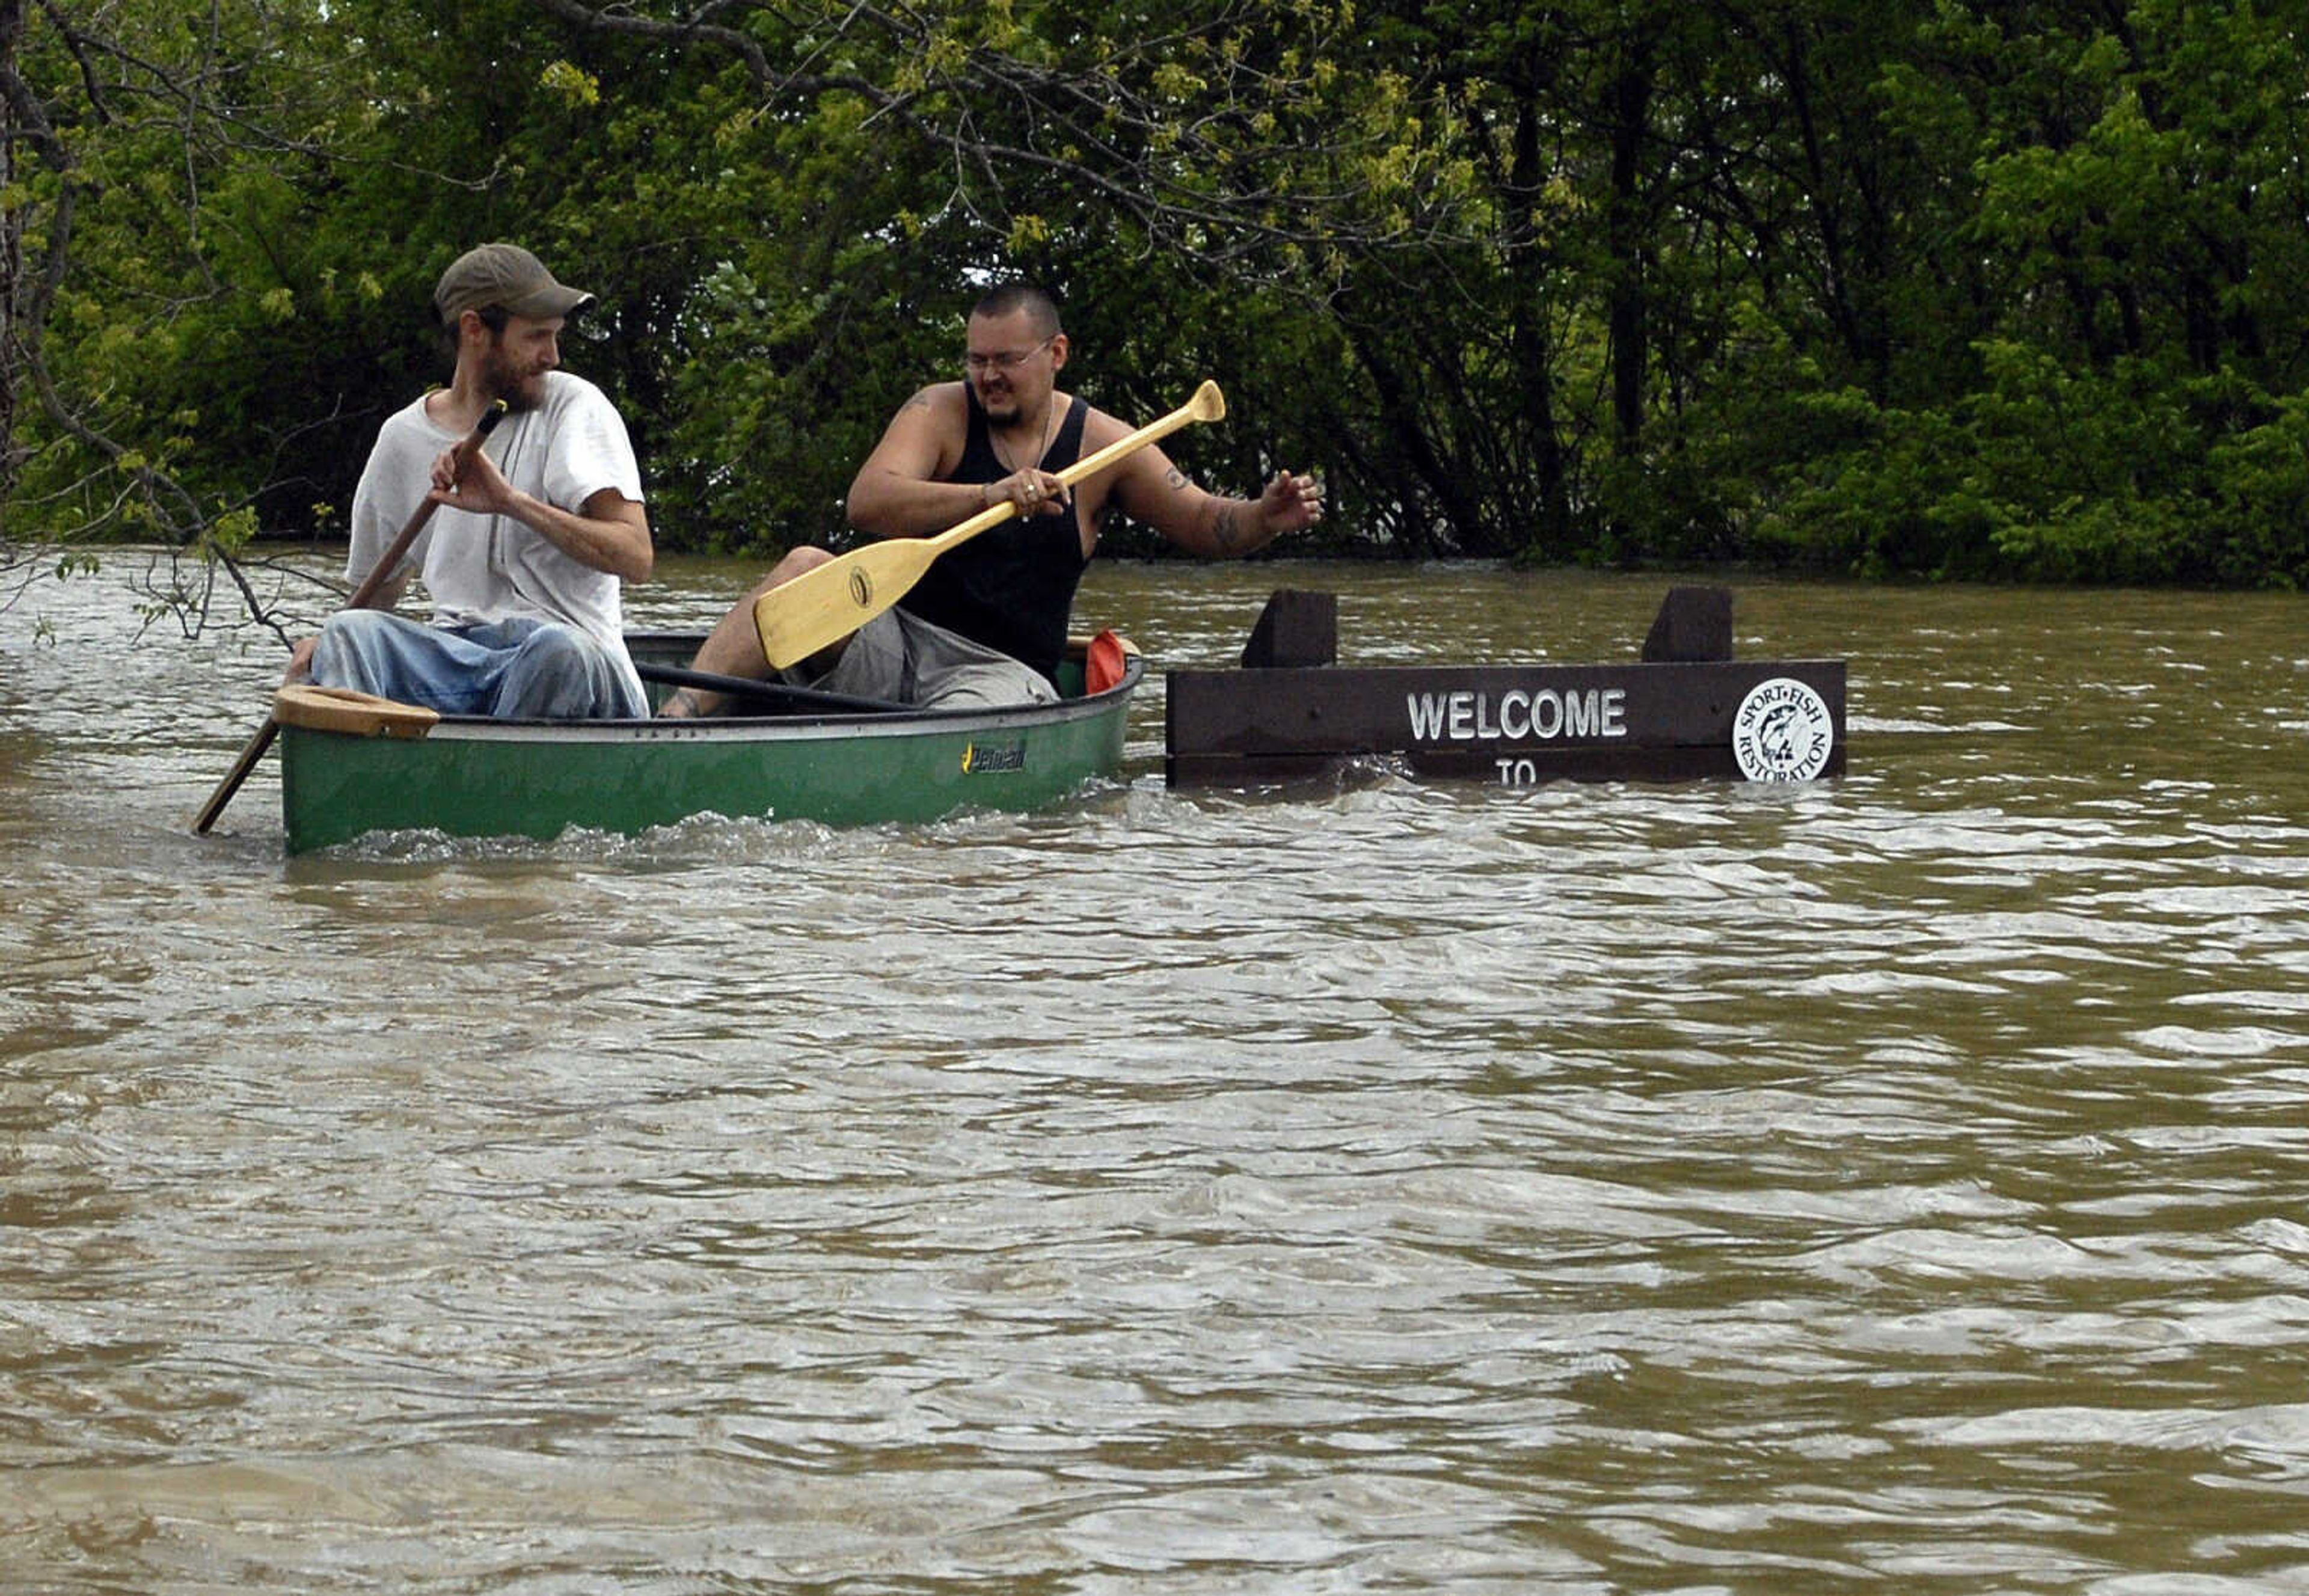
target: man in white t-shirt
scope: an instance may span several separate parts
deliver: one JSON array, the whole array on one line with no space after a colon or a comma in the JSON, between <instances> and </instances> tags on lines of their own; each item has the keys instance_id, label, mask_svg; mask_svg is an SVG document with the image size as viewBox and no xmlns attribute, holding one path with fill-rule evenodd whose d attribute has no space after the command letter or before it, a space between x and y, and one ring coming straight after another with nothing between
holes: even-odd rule
<instances>
[{"instance_id":1,"label":"man in white t-shirt","mask_svg":"<svg viewBox=\"0 0 2309 1596\"><path fill-rule=\"evenodd\" d=\"M558 369L564 320L593 297L559 283L528 250L499 242L469 251L448 268L435 291L436 311L456 351L452 383L413 402L384 422L355 495L347 578L359 585L425 504L437 507L403 561L377 591L375 608L342 610L294 652L289 675L432 707L444 713L556 719L647 716L647 700L622 638L621 582L648 577L654 557L636 462L623 421L599 387ZM391 612L416 573L433 602L430 625ZM480 450L455 448L497 400L508 409Z\"/></svg>"}]
</instances>

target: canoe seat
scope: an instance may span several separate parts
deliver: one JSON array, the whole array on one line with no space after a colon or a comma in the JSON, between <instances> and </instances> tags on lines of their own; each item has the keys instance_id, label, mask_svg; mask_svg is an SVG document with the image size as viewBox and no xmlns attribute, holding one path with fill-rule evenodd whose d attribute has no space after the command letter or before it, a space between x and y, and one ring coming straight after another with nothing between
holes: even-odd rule
<instances>
[{"instance_id":1,"label":"canoe seat","mask_svg":"<svg viewBox=\"0 0 2309 1596\"><path fill-rule=\"evenodd\" d=\"M282 687L276 691L272 716L279 724L363 736L425 737L441 717L434 710L346 689L299 683Z\"/></svg>"}]
</instances>

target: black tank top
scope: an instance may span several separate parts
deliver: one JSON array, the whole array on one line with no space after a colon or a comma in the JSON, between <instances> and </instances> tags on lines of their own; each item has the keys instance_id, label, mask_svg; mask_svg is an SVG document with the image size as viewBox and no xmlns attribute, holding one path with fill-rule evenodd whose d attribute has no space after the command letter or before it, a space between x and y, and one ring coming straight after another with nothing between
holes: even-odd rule
<instances>
[{"instance_id":1,"label":"black tank top","mask_svg":"<svg viewBox=\"0 0 2309 1596\"><path fill-rule=\"evenodd\" d=\"M1064 513L1009 519L942 555L900 602L900 608L1019 660L1053 680L1065 650L1073 598L1086 564L1074 494L1063 499ZM968 421L964 455L949 481L964 483L990 483L1013 474L993 448L987 417L973 390L965 386ZM1079 459L1086 405L1069 399L1067 413L1040 466L1058 472Z\"/></svg>"}]
</instances>

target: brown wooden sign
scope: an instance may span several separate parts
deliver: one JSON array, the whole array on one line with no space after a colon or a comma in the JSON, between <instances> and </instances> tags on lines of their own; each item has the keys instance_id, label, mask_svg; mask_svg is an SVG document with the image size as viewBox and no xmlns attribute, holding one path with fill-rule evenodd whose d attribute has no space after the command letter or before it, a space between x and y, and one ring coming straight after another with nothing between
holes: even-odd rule
<instances>
[{"instance_id":1,"label":"brown wooden sign","mask_svg":"<svg viewBox=\"0 0 2309 1596\"><path fill-rule=\"evenodd\" d=\"M1729 597L1720 590L1679 589L1656 627L1644 660L1614 664L1352 668L1324 664L1167 672L1166 776L1172 785L1255 785L1319 778L1350 762L1384 759L1418 776L1467 779L1518 788L1552 780L1809 779L1845 770L1846 669L1842 660L1751 662L1689 659L1694 636L1729 644ZM1721 608L1722 626L1681 624Z\"/></svg>"}]
</instances>

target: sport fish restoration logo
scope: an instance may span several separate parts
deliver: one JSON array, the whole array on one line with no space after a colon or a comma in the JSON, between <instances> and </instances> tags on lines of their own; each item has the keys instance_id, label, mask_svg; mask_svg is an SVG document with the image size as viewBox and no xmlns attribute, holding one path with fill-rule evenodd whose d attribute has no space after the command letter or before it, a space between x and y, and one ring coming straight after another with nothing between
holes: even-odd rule
<instances>
[{"instance_id":1,"label":"sport fish restoration logo","mask_svg":"<svg viewBox=\"0 0 2309 1596\"><path fill-rule=\"evenodd\" d=\"M964 775L1014 773L1023 772L1026 767L1025 745L1024 742L1002 746L988 746L973 742L966 745L962 755L961 768Z\"/></svg>"},{"instance_id":2,"label":"sport fish restoration logo","mask_svg":"<svg viewBox=\"0 0 2309 1596\"><path fill-rule=\"evenodd\" d=\"M1761 681L1744 697L1733 720L1733 746L1737 767L1747 779L1760 781L1808 781L1820 776L1826 768L1834 746L1834 723L1825 702L1815 690L1801 681L1782 677Z\"/></svg>"}]
</instances>

